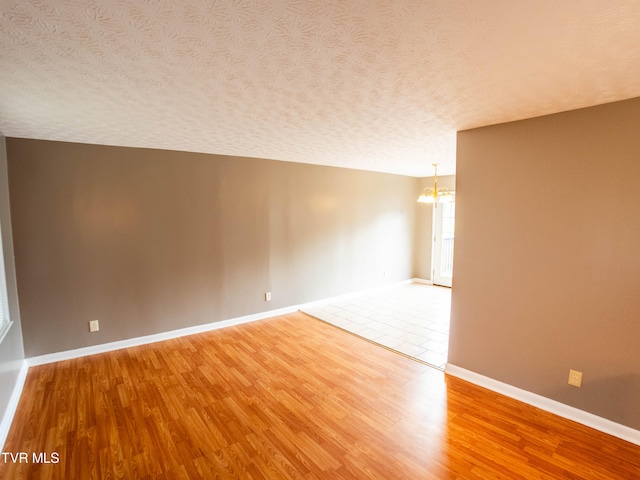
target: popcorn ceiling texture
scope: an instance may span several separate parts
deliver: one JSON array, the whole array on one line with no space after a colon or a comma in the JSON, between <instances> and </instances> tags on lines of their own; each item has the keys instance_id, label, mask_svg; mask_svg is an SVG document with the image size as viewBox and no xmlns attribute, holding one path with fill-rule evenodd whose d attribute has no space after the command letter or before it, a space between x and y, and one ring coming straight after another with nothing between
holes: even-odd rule
<instances>
[{"instance_id":1,"label":"popcorn ceiling texture","mask_svg":"<svg viewBox=\"0 0 640 480\"><path fill-rule=\"evenodd\" d=\"M440 162L442 175L455 172L455 131L640 96L640 1L565 0L497 0L92 0L2 0L0 7L0 129L6 136L189 151L266 158L424 176L432 175L432 162Z\"/></svg>"}]
</instances>

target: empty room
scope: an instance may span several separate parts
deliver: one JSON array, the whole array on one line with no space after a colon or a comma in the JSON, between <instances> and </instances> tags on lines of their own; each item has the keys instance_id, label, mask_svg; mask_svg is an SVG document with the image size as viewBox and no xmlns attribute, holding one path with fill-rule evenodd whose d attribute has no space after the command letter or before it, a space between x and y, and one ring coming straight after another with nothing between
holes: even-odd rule
<instances>
[{"instance_id":1,"label":"empty room","mask_svg":"<svg viewBox=\"0 0 640 480\"><path fill-rule=\"evenodd\" d=\"M640 2L591 0L494 2L422 0L333 1L329 0L4 0L0 14L0 479L172 478L301 479L640 479L640 166Z\"/></svg>"}]
</instances>

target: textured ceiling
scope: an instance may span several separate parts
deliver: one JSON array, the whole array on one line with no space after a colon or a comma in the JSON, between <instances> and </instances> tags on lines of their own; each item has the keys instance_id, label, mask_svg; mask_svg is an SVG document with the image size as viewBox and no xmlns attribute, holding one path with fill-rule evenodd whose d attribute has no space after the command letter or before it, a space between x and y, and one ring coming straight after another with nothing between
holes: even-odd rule
<instances>
[{"instance_id":1,"label":"textured ceiling","mask_svg":"<svg viewBox=\"0 0 640 480\"><path fill-rule=\"evenodd\" d=\"M432 162L441 162L440 174L454 173L456 130L513 120L640 96L640 1L582 0L24 0L0 0L0 131L8 136L249 156L423 176L432 175Z\"/></svg>"}]
</instances>

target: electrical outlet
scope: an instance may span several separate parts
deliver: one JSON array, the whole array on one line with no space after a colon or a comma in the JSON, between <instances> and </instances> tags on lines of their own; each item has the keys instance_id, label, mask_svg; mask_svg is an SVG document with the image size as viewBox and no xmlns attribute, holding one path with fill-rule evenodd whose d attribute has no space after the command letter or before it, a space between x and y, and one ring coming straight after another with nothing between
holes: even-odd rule
<instances>
[{"instance_id":1,"label":"electrical outlet","mask_svg":"<svg viewBox=\"0 0 640 480\"><path fill-rule=\"evenodd\" d=\"M92 320L94 321L89 321L89 328L90 332L95 332L99 331L99 321L97 320Z\"/></svg>"},{"instance_id":2,"label":"electrical outlet","mask_svg":"<svg viewBox=\"0 0 640 480\"><path fill-rule=\"evenodd\" d=\"M570 370L569 375L568 384L577 387L581 387L582 379L582 372L574 371L575 370Z\"/></svg>"},{"instance_id":3,"label":"electrical outlet","mask_svg":"<svg viewBox=\"0 0 640 480\"><path fill-rule=\"evenodd\" d=\"M266 302L270 302L272 298L271 297L271 292L266 292L265 295L265 300Z\"/></svg>"}]
</instances>

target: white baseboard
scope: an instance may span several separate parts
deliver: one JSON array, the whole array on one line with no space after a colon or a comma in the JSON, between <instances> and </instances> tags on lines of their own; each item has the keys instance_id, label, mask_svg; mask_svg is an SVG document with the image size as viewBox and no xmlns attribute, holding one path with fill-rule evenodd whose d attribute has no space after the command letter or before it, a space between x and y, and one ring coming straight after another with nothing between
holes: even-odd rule
<instances>
[{"instance_id":1,"label":"white baseboard","mask_svg":"<svg viewBox=\"0 0 640 480\"><path fill-rule=\"evenodd\" d=\"M317 301L282 308L216 322L138 337L65 351L27 358L28 366L35 366L97 354L181 337L185 336L219 329L251 322L289 313L334 301L341 300L371 292L383 290L402 285L413 283L413 279L397 282Z\"/></svg>"},{"instance_id":2,"label":"white baseboard","mask_svg":"<svg viewBox=\"0 0 640 480\"><path fill-rule=\"evenodd\" d=\"M26 379L29 367L27 361L23 360L14 387L4 414L0 423L0 451L4 451L4 445L6 440L19 402Z\"/></svg>"},{"instance_id":3,"label":"white baseboard","mask_svg":"<svg viewBox=\"0 0 640 480\"><path fill-rule=\"evenodd\" d=\"M319 306L330 303L347 300L363 295L382 291L404 285L415 283L415 278L401 281L385 284L358 291L327 298L298 305L298 309L303 311L306 309Z\"/></svg>"},{"instance_id":4,"label":"white baseboard","mask_svg":"<svg viewBox=\"0 0 640 480\"><path fill-rule=\"evenodd\" d=\"M226 320L174 330L138 337L65 351L27 358L28 366L36 366L66 360L138 346L205 332L247 323L267 318L294 312L298 310L297 306L281 308Z\"/></svg>"},{"instance_id":5,"label":"white baseboard","mask_svg":"<svg viewBox=\"0 0 640 480\"><path fill-rule=\"evenodd\" d=\"M525 403L608 434L640 446L640 431L617 423L612 421L542 396L507 384L457 366L447 363L445 367L445 373L451 375Z\"/></svg>"},{"instance_id":6,"label":"white baseboard","mask_svg":"<svg viewBox=\"0 0 640 480\"><path fill-rule=\"evenodd\" d=\"M412 281L412 283L416 283L429 285L433 285L433 282L430 280L419 278L413 278Z\"/></svg>"}]
</instances>

